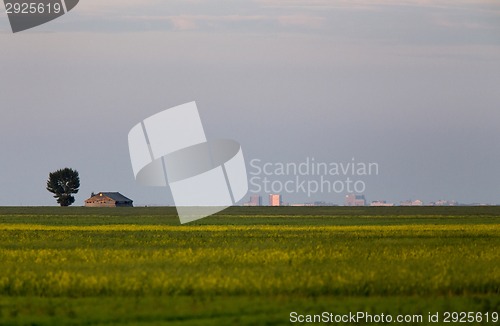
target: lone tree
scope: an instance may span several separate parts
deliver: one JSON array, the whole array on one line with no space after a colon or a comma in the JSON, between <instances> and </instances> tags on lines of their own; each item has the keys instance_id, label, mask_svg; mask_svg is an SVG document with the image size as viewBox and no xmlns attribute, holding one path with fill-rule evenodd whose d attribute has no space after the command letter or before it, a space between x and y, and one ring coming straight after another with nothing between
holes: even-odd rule
<instances>
[{"instance_id":1,"label":"lone tree","mask_svg":"<svg viewBox=\"0 0 500 326\"><path fill-rule=\"evenodd\" d=\"M47 181L47 185L46 189L50 192L54 194L53 198L57 198L57 202L62 206L69 206L74 203L75 199L72 195L78 193L80 185L79 173L75 170L69 168L65 168L56 171L49 174L49 178Z\"/></svg>"}]
</instances>

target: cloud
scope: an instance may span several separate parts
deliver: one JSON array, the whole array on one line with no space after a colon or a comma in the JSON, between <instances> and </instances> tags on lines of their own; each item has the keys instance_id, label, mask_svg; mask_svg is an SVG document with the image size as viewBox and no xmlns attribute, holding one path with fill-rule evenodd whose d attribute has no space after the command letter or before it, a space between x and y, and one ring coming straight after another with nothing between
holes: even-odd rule
<instances>
[{"instance_id":1,"label":"cloud","mask_svg":"<svg viewBox=\"0 0 500 326\"><path fill-rule=\"evenodd\" d=\"M227 24L235 24L249 22L254 22L265 21L269 19L265 16L251 15L223 15L219 16L215 15L180 15L178 16L172 16L166 17L173 25L174 29L179 30L187 30L202 29L212 27L221 26Z\"/></svg>"},{"instance_id":2,"label":"cloud","mask_svg":"<svg viewBox=\"0 0 500 326\"><path fill-rule=\"evenodd\" d=\"M496 0L254 0L242 1L220 0L165 0L85 0L64 20L59 21L66 31L124 32L165 31L211 31L235 33L243 32L260 33L312 33L327 34L338 39L359 39L375 41L415 43L466 42L473 40L490 43L495 41L493 36L500 27L500 2ZM461 36L463 31L470 34L465 38Z\"/></svg>"},{"instance_id":3,"label":"cloud","mask_svg":"<svg viewBox=\"0 0 500 326\"><path fill-rule=\"evenodd\" d=\"M276 17L279 23L284 26L297 26L313 28L321 28L326 20L326 17L311 16L305 15L291 15L287 16L282 16Z\"/></svg>"},{"instance_id":4,"label":"cloud","mask_svg":"<svg viewBox=\"0 0 500 326\"><path fill-rule=\"evenodd\" d=\"M263 6L270 6L286 8L286 7L319 8L323 8L327 7L332 8L359 9L372 9L383 6L404 6L427 7L433 7L466 6L475 5L473 6L490 5L494 5L498 6L498 0L338 0L334 1L330 0L256 0L256 2Z\"/></svg>"},{"instance_id":5,"label":"cloud","mask_svg":"<svg viewBox=\"0 0 500 326\"><path fill-rule=\"evenodd\" d=\"M194 30L198 28L198 25L195 18L194 20L193 17L185 16L177 16L175 17L167 17L168 20L172 23L175 30Z\"/></svg>"},{"instance_id":6,"label":"cloud","mask_svg":"<svg viewBox=\"0 0 500 326\"><path fill-rule=\"evenodd\" d=\"M142 8L145 8L155 6L159 7L163 6L162 1L158 0L108 0L104 1L94 0L89 0L85 1L80 1L78 7L78 11L82 13L90 13L95 14L115 12L119 12L123 10L133 10L142 11Z\"/></svg>"},{"instance_id":7,"label":"cloud","mask_svg":"<svg viewBox=\"0 0 500 326\"><path fill-rule=\"evenodd\" d=\"M158 22L168 22L173 29L179 31L204 30L212 28L223 27L236 27L239 25L244 25L249 23L270 25L287 28L287 27L320 28L325 21L324 17L308 15L218 15L178 15L174 16L162 15L139 15L137 16L124 16L123 19L136 22L147 22L151 23Z\"/></svg>"}]
</instances>

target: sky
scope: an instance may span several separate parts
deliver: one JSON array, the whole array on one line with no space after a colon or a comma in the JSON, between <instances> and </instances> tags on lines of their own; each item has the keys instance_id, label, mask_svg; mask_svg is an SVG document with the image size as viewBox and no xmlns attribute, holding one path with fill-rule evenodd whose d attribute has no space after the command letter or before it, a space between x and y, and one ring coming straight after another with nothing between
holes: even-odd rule
<instances>
[{"instance_id":1,"label":"sky","mask_svg":"<svg viewBox=\"0 0 500 326\"><path fill-rule=\"evenodd\" d=\"M337 1L331 0L244 0L233 1L81 0L78 6L61 18L30 30L13 34L2 6L0 16L0 205L57 205L45 186L49 172L66 166L79 170L82 185L74 205L82 205L93 191L118 191L133 199L135 205L172 205L173 201L169 189L144 187L135 182L128 151L127 136L132 127L149 116L179 104L196 100L208 139L230 138L240 141L249 172L255 171L248 162L255 160L264 163L300 163L310 159L324 163L375 162L379 167L378 175L354 176L365 184L364 193L368 200L385 200L396 203L409 199L420 199L426 202L442 199L468 203L500 204L500 2L493 0L372 0ZM318 192L311 195L298 191L283 194L283 201L291 203L325 201L341 204L346 193ZM289 176L268 176L283 183L296 177ZM339 177L326 176L332 181Z\"/></svg>"}]
</instances>

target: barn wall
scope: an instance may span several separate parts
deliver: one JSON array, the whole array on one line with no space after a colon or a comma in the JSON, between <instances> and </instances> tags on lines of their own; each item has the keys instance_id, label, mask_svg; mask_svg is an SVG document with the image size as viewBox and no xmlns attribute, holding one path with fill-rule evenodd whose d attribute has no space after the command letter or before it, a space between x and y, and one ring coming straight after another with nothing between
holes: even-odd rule
<instances>
[{"instance_id":1,"label":"barn wall","mask_svg":"<svg viewBox=\"0 0 500 326\"><path fill-rule=\"evenodd\" d=\"M85 202L85 206L88 207L116 207L116 205L114 201L96 200L94 201Z\"/></svg>"}]
</instances>

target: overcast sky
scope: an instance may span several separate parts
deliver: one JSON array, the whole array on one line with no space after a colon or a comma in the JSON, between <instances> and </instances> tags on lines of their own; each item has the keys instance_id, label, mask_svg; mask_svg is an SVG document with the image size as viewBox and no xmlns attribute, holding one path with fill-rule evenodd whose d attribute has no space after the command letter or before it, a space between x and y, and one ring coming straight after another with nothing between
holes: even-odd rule
<instances>
[{"instance_id":1,"label":"overcast sky","mask_svg":"<svg viewBox=\"0 0 500 326\"><path fill-rule=\"evenodd\" d=\"M49 172L68 166L80 171L82 185L75 204L80 206L92 191L119 191L134 200L136 205L162 205L174 203L168 189L142 187L135 183L128 152L127 134L136 123L162 110L190 101L196 100L208 139L228 138L240 141L247 162L256 158L266 162L302 162L308 157L324 162L377 162L380 175L364 178L367 199L397 202L408 199L420 199L426 202L442 199L500 204L500 2L496 0L368 1L286 0L237 1L81 0L77 7L59 19L28 31L12 34L3 7L0 16L0 205L54 205L55 201L44 187ZM320 200L342 203L344 194L321 193L309 198L303 192L284 196L286 202L304 202Z\"/></svg>"}]
</instances>

